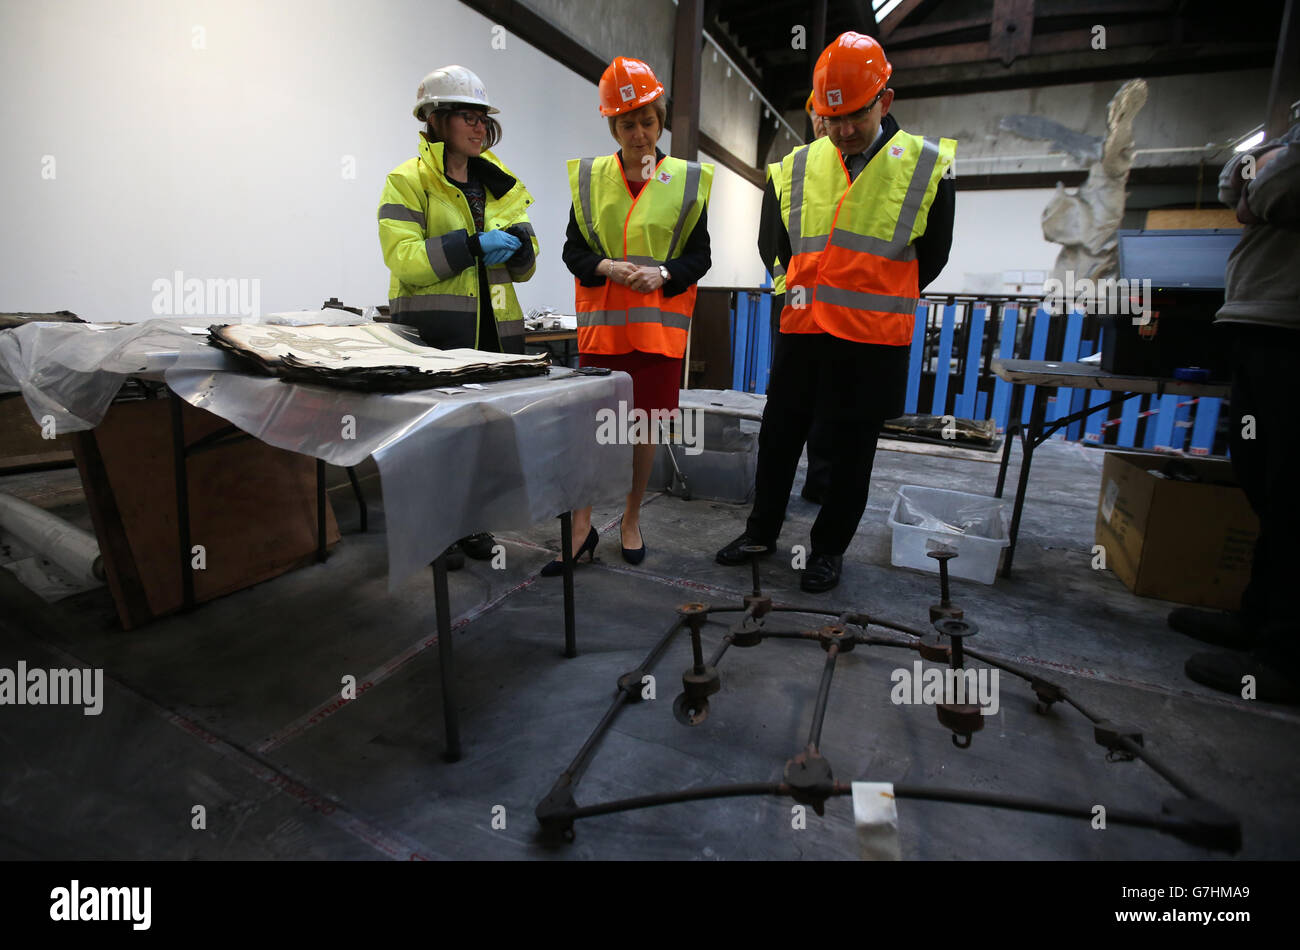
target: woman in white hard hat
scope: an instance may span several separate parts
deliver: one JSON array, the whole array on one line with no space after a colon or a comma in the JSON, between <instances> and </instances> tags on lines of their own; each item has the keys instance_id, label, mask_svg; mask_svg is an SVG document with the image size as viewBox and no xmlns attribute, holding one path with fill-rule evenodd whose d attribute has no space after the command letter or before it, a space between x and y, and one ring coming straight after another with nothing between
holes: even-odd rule
<instances>
[{"instance_id":1,"label":"woman in white hard hat","mask_svg":"<svg viewBox=\"0 0 1300 950\"><path fill-rule=\"evenodd\" d=\"M393 320L416 328L424 342L443 349L468 348L497 352L523 353L523 315L512 284L533 277L538 244L526 211L535 199L490 149L501 139L501 128L480 78L467 68L453 64L430 72L419 85L413 115L424 123L417 156L397 167L387 176L378 211L378 228L383 257L391 273L389 299ZM491 558L494 540L483 532L459 542L468 555L483 560Z\"/></svg>"},{"instance_id":2,"label":"woman in white hard hat","mask_svg":"<svg viewBox=\"0 0 1300 950\"><path fill-rule=\"evenodd\" d=\"M664 88L646 62L619 56L612 61L599 82L600 110L620 148L613 155L569 160L569 176L573 203L563 260L575 278L580 364L628 372L632 376L635 408L655 420L655 413L677 410L685 348L699 280L712 265L706 213L714 166L665 156L656 146L665 122ZM635 565L643 561L647 550L638 519L658 442L653 438L633 446L633 472L620 529L623 560ZM589 507L573 513L574 557L594 551L598 538ZM561 561L545 565L541 573L551 577L562 572Z\"/></svg>"}]
</instances>

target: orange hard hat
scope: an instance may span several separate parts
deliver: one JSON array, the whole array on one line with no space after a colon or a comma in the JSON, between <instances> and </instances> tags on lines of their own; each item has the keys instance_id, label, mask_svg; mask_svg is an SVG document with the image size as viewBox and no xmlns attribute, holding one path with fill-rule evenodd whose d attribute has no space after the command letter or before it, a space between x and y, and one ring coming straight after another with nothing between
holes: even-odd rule
<instances>
[{"instance_id":1,"label":"orange hard hat","mask_svg":"<svg viewBox=\"0 0 1300 950\"><path fill-rule=\"evenodd\" d=\"M603 73L598 86L600 103L599 110L603 116L612 116L635 110L657 99L664 94L664 88L649 65L639 60L621 56L615 58Z\"/></svg>"},{"instance_id":2,"label":"orange hard hat","mask_svg":"<svg viewBox=\"0 0 1300 950\"><path fill-rule=\"evenodd\" d=\"M805 104L805 112L811 116L814 112L814 93L810 91Z\"/></svg>"},{"instance_id":3,"label":"orange hard hat","mask_svg":"<svg viewBox=\"0 0 1300 950\"><path fill-rule=\"evenodd\" d=\"M869 104L885 86L893 71L880 44L870 36L850 31L842 34L820 54L814 70L814 99L816 111L823 116L840 116L850 114Z\"/></svg>"}]
</instances>

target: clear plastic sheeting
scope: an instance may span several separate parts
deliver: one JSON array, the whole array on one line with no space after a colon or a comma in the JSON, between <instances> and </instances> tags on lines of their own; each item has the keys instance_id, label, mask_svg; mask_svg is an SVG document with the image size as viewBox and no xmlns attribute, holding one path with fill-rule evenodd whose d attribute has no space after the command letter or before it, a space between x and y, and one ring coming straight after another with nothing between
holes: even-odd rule
<instances>
[{"instance_id":1,"label":"clear plastic sheeting","mask_svg":"<svg viewBox=\"0 0 1300 950\"><path fill-rule=\"evenodd\" d=\"M1005 514L1006 502L1002 499L973 496L957 492L918 492L914 488L910 491L900 490L897 520L902 524L920 528L925 531L998 540L1006 537Z\"/></svg>"},{"instance_id":2,"label":"clear plastic sheeting","mask_svg":"<svg viewBox=\"0 0 1300 950\"><path fill-rule=\"evenodd\" d=\"M457 539L481 531L519 530L577 507L625 498L631 476L631 446L597 443L598 410L632 404L632 379L621 372L605 377L575 376L572 370L552 367L549 376L492 383L448 393L433 390L398 394L362 393L250 375L232 358L207 344L204 318L182 318L100 328L84 324L36 323L0 332L0 391L21 391L36 421L52 414L59 433L88 430L99 424L126 376L161 378L183 399L222 418L272 446L312 456L340 466L353 466L373 454L381 473L386 514L390 589L428 564Z\"/></svg>"},{"instance_id":3,"label":"clear plastic sheeting","mask_svg":"<svg viewBox=\"0 0 1300 950\"><path fill-rule=\"evenodd\" d=\"M479 389L448 394L434 390L397 394L360 393L231 372L213 364L216 351L182 356L166 374L167 385L188 403L218 415L270 445L319 458L339 466L353 466L373 454L381 474L386 518L390 589L428 564L457 539L482 531L520 530L572 509L625 497L631 475L631 445L597 443L598 410L632 402L631 378L623 373L602 377L576 377L570 369L552 368L551 376L486 384Z\"/></svg>"},{"instance_id":4,"label":"clear plastic sheeting","mask_svg":"<svg viewBox=\"0 0 1300 950\"><path fill-rule=\"evenodd\" d=\"M98 424L128 375L152 375L156 378L184 352L206 351L206 327L170 318L125 326L70 323L34 323L0 332L0 391L21 391L35 420L41 424L51 416L59 434L92 429ZM186 327L204 331L201 337Z\"/></svg>"},{"instance_id":5,"label":"clear plastic sheeting","mask_svg":"<svg viewBox=\"0 0 1300 950\"><path fill-rule=\"evenodd\" d=\"M732 416L744 419L761 420L766 401L766 395L732 390L690 389L680 391L680 406L683 410L692 409L699 409L711 414Z\"/></svg>"}]
</instances>

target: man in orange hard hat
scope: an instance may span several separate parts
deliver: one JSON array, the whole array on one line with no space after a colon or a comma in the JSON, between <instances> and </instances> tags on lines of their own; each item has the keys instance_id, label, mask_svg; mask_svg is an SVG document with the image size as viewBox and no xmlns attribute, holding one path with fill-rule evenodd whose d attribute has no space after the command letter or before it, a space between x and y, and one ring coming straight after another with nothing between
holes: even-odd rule
<instances>
[{"instance_id":1,"label":"man in orange hard hat","mask_svg":"<svg viewBox=\"0 0 1300 950\"><path fill-rule=\"evenodd\" d=\"M758 244L764 261L786 261L786 292L760 436L755 503L743 534L716 553L719 564L744 564L750 556L741 549L753 544L774 552L803 445L816 422L832 430L829 484L811 534L811 551L800 579L803 591L828 591L839 583L843 557L865 509L876 445L882 421L902 414L913 325L921 291L945 266L950 248L955 200L949 173L957 145L952 139L931 140L903 131L890 111L895 92L887 86L892 70L880 45L868 35L843 33L821 53L814 71L814 109L826 125L827 136L788 154L766 189Z\"/></svg>"}]
</instances>

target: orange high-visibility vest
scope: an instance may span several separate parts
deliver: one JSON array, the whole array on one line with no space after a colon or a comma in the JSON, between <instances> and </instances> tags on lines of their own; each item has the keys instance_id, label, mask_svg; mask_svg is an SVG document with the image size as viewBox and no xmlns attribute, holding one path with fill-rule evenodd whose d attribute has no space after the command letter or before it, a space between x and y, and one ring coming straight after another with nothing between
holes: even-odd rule
<instances>
[{"instance_id":1,"label":"orange high-visibility vest","mask_svg":"<svg viewBox=\"0 0 1300 950\"><path fill-rule=\"evenodd\" d=\"M679 255L708 200L714 166L668 157L661 160L635 199L627 184L618 155L569 160L568 166L575 218L590 249L605 258L626 260L644 266L656 266ZM575 279L579 351L584 353L623 354L638 350L679 358L684 355L697 288L666 298L660 290L642 294L609 279L601 287L584 287Z\"/></svg>"},{"instance_id":2,"label":"orange high-visibility vest","mask_svg":"<svg viewBox=\"0 0 1300 950\"><path fill-rule=\"evenodd\" d=\"M918 265L913 241L925 231L927 216L941 179L955 157L956 140L945 138L936 143L900 130L887 141L852 182L839 151L827 137L793 151L783 160L779 185L782 217L790 237L792 256L785 273L787 294L780 327L784 333L828 333L850 341L899 346L910 346L919 295Z\"/></svg>"}]
</instances>

